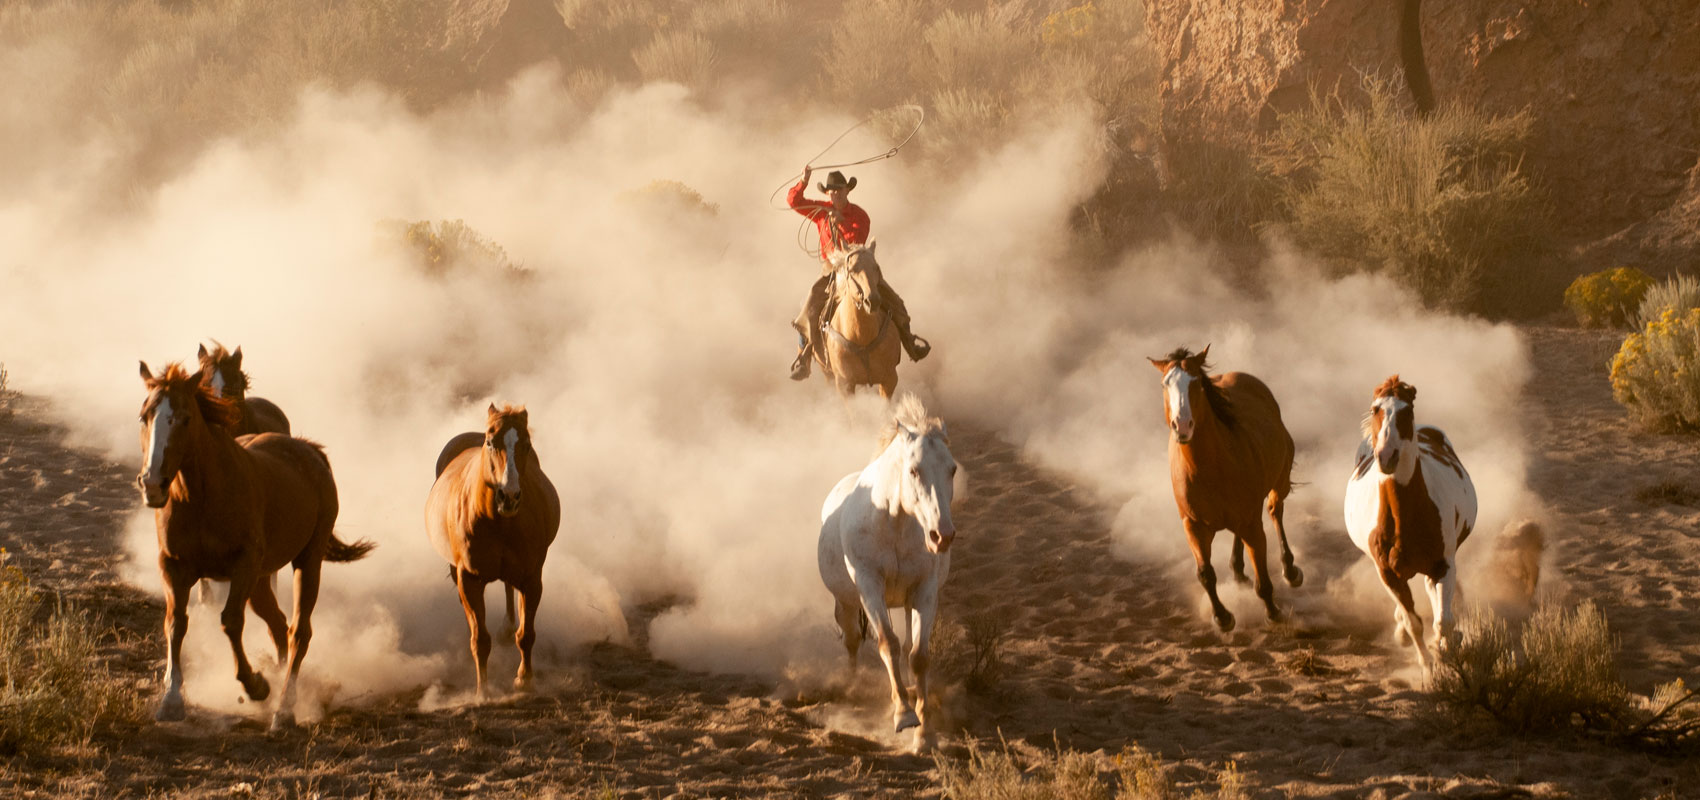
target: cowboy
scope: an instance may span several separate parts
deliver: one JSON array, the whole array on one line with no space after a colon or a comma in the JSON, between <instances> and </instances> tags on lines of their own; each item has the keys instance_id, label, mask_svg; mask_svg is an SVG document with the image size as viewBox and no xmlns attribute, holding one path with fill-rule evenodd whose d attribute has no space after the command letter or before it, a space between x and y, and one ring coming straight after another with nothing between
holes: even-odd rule
<instances>
[{"instance_id":1,"label":"cowboy","mask_svg":"<svg viewBox=\"0 0 1700 800\"><path fill-rule=\"evenodd\" d=\"M847 200L847 195L857 184L857 178L847 178L839 171L831 171L826 182L816 186L830 199L826 202L804 198L804 194L813 169L805 165L801 181L788 192L789 207L815 222L820 235L823 273L812 286L801 313L793 323L800 336L799 354L792 366L791 379L800 381L809 377L811 356L819 350L829 285L834 269L829 258L853 245L867 243L871 222L865 210ZM911 334L909 314L903 301L882 277L877 293L881 304L898 331L903 347L913 361L922 360L930 351L930 343Z\"/></svg>"}]
</instances>

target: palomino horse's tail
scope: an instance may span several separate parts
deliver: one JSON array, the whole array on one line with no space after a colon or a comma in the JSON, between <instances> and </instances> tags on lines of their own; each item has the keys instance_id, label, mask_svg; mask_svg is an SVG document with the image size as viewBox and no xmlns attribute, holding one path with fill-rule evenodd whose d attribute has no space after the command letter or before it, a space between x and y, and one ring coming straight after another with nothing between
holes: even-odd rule
<instances>
[{"instance_id":1,"label":"palomino horse's tail","mask_svg":"<svg viewBox=\"0 0 1700 800\"><path fill-rule=\"evenodd\" d=\"M375 543L368 539L363 539L351 544L342 541L333 534L325 557L326 561L342 563L355 561L363 558L367 555L376 547Z\"/></svg>"}]
</instances>

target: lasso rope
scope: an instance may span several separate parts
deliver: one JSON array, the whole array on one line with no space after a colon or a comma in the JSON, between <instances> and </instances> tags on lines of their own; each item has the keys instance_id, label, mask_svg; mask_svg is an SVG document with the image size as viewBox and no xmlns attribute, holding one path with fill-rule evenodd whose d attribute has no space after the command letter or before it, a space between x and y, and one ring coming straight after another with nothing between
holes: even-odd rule
<instances>
[{"instance_id":1,"label":"lasso rope","mask_svg":"<svg viewBox=\"0 0 1700 800\"><path fill-rule=\"evenodd\" d=\"M852 132L874 120L880 113L872 114L844 131L822 150L806 162L811 170L820 169L834 169L864 165L895 157L903 147L907 145L919 131L925 120L925 111L920 105L906 104L897 108L913 110L917 115L916 125L899 143L884 152L858 160L844 163L816 165L812 163L832 150L840 141ZM812 218L804 217L799 224L797 236L799 248L812 257L819 258L821 253L809 246L807 231L813 223ZM794 174L770 194L769 203L775 210L791 211L790 205L780 206L774 202L778 194L791 188L804 173L800 172Z\"/></svg>"}]
</instances>

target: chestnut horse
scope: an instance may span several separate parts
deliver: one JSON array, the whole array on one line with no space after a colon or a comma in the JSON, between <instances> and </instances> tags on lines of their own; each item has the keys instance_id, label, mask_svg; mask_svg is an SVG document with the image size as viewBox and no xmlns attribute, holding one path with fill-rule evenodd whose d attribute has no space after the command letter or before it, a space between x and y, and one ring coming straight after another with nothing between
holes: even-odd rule
<instances>
[{"instance_id":1,"label":"chestnut horse","mask_svg":"<svg viewBox=\"0 0 1700 800\"><path fill-rule=\"evenodd\" d=\"M231 432L236 436L269 432L287 435L291 433L289 421L280 408L270 401L259 397L248 397L249 377L242 367L243 354L240 345L232 353L214 339L214 349L209 352L205 345L199 345L197 357L203 380L215 397L228 397L240 411L240 419ZM199 596L203 604L212 605L223 601L215 598L211 580L202 580L199 585ZM275 593L275 575L269 579Z\"/></svg>"},{"instance_id":2,"label":"chestnut horse","mask_svg":"<svg viewBox=\"0 0 1700 800\"><path fill-rule=\"evenodd\" d=\"M242 644L245 602L267 625L280 662L288 664L284 687L271 721L273 730L292 724L296 680L311 637L311 616L318 597L322 561L345 562L361 559L375 546L369 542L343 543L332 533L339 506L330 464L319 444L274 433L243 437L240 443L231 435L239 414L230 400L213 395L199 372L190 375L177 363L168 364L157 379L143 362L139 369L148 393L140 414L143 469L136 479L147 506L154 508L166 605L165 626L169 644L165 694L156 717L165 721L185 718L181 648L186 631L189 589L203 577L229 581L231 588L220 618L234 654L237 678L251 699L264 702L271 690L265 678L251 668ZM267 576L288 565L294 565L294 617L287 625Z\"/></svg>"},{"instance_id":3,"label":"chestnut horse","mask_svg":"<svg viewBox=\"0 0 1700 800\"><path fill-rule=\"evenodd\" d=\"M1181 347L1162 359L1148 359L1163 376L1166 418L1171 432L1169 452L1173 493L1197 566L1197 576L1211 603L1216 624L1223 633L1233 630L1235 619L1219 600L1211 557L1212 539L1224 527L1235 536L1233 567L1236 578L1244 582L1242 548L1250 551L1258 595L1263 601L1270 620L1280 620L1265 560L1266 539L1261 518L1266 504L1281 545L1285 580L1292 588L1302 585L1303 573L1294 563L1283 521L1284 503L1292 488L1293 441L1282 421L1278 404L1265 383L1250 374L1235 372L1208 376L1207 347L1196 355Z\"/></svg>"},{"instance_id":4,"label":"chestnut horse","mask_svg":"<svg viewBox=\"0 0 1700 800\"><path fill-rule=\"evenodd\" d=\"M881 283L881 272L875 256L875 245L856 245L830 257L836 269L833 279L831 311L823 328L822 345L817 357L825 375L831 379L843 395L850 395L858 385L877 386L882 398L890 400L897 383L896 368L901 358L901 342L888 314L880 307L878 289Z\"/></svg>"},{"instance_id":5,"label":"chestnut horse","mask_svg":"<svg viewBox=\"0 0 1700 800\"><path fill-rule=\"evenodd\" d=\"M485 627L484 590L488 583L500 580L508 587L510 617L513 610L513 592L518 591L522 605L515 639L522 657L514 685L516 689L528 689L532 679L532 655L545 559L560 525L560 505L557 492L543 470L532 444L524 407L488 407L485 433L469 432L452 437L437 459L437 475L425 504L425 528L434 548L450 565L470 631L480 701L486 697L486 677L491 638Z\"/></svg>"},{"instance_id":6,"label":"chestnut horse","mask_svg":"<svg viewBox=\"0 0 1700 800\"><path fill-rule=\"evenodd\" d=\"M1400 638L1411 640L1425 674L1432 669L1408 582L1418 574L1424 575L1435 619L1433 643L1437 650L1445 646L1454 626L1454 596L1457 581L1456 552L1476 524L1477 500L1473 483L1445 434L1438 427L1414 425L1415 388L1392 375L1375 390L1352 475L1348 480L1344 507L1347 530L1355 545L1373 559L1382 582L1395 601L1394 616Z\"/></svg>"},{"instance_id":7,"label":"chestnut horse","mask_svg":"<svg viewBox=\"0 0 1700 800\"><path fill-rule=\"evenodd\" d=\"M260 397L248 397L249 377L242 369L243 354L240 346L231 352L215 340L213 350L209 352L205 345L200 345L197 356L201 373L215 396L230 397L240 411L241 418L231 433L238 435L271 432L287 435L291 433L289 421L280 408L270 401Z\"/></svg>"}]
</instances>

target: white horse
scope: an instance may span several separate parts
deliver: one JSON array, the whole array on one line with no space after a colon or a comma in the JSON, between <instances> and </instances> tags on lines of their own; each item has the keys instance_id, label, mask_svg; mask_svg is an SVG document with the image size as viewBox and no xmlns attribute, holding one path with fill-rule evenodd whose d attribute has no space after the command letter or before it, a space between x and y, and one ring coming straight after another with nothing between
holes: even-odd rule
<instances>
[{"instance_id":1,"label":"white horse","mask_svg":"<svg viewBox=\"0 0 1700 800\"><path fill-rule=\"evenodd\" d=\"M840 480L824 502L818 550L820 575L835 599L835 618L844 640L853 676L859 648L871 626L891 682L896 732L916 726L915 749L930 747L935 735L928 710L927 679L930 634L935 620L939 593L949 571L949 550L956 533L950 514L957 463L949 451L946 428L939 419L929 417L922 403L913 394L905 394L882 435L878 455L867 467ZM889 608L905 609L909 644L900 651ZM905 655L916 680L913 706L903 679L900 658Z\"/></svg>"},{"instance_id":2,"label":"white horse","mask_svg":"<svg viewBox=\"0 0 1700 800\"><path fill-rule=\"evenodd\" d=\"M1445 433L1432 426L1413 425L1415 389L1394 375L1377 388L1363 428L1365 439L1358 448L1355 469L1347 484L1344 510L1348 532L1354 543L1374 560L1380 578L1396 601L1395 618L1400 640L1413 643L1425 675L1431 668L1408 582L1418 574L1424 575L1434 615L1434 647L1445 648L1454 628L1454 594L1458 593L1455 555L1476 522L1477 500L1473 484Z\"/></svg>"}]
</instances>

